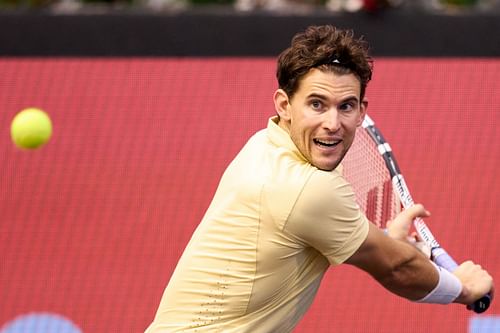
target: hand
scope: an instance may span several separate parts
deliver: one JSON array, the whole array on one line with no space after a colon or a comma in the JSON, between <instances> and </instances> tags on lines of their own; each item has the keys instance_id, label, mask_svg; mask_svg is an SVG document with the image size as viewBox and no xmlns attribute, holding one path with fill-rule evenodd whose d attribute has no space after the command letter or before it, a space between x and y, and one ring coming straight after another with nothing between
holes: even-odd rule
<instances>
[{"instance_id":1,"label":"hand","mask_svg":"<svg viewBox=\"0 0 500 333\"><path fill-rule=\"evenodd\" d=\"M400 240L409 242L422 252L427 258L431 258L431 251L429 247L423 242L416 232L410 233L411 228L413 220L418 217L423 218L430 216L430 212L425 209L423 205L419 204L416 204L397 215L395 219L387 223L387 234L392 238Z\"/></svg>"},{"instance_id":2,"label":"hand","mask_svg":"<svg viewBox=\"0 0 500 333\"><path fill-rule=\"evenodd\" d=\"M490 293L492 300L494 296L494 287L493 280L489 273L479 265L475 264L471 261L466 261L460 265L453 273L454 275L458 277L461 282L463 287L461 295L455 300L456 303L460 303L468 305L472 304L477 300L488 293Z\"/></svg>"}]
</instances>

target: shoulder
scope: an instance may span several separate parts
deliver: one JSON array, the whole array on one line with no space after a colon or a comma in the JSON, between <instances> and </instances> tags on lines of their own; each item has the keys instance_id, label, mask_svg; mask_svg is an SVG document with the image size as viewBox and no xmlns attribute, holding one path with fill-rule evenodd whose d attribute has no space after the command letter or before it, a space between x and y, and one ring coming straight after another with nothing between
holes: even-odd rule
<instances>
[{"instance_id":1,"label":"shoulder","mask_svg":"<svg viewBox=\"0 0 500 333\"><path fill-rule=\"evenodd\" d=\"M344 179L340 173L336 170L329 172L318 170L313 173L304 187L298 199L293 213L299 216L306 217L304 216L315 217L318 221L325 217L344 220L348 218L349 220L354 219L358 219L360 214L360 209L355 199L355 195L350 184Z\"/></svg>"},{"instance_id":2,"label":"shoulder","mask_svg":"<svg viewBox=\"0 0 500 333\"><path fill-rule=\"evenodd\" d=\"M329 171L316 170L311 176L306 184L305 184L302 195L302 200L322 203L330 205L334 202L356 201L353 190L351 186L338 170Z\"/></svg>"},{"instance_id":3,"label":"shoulder","mask_svg":"<svg viewBox=\"0 0 500 333\"><path fill-rule=\"evenodd\" d=\"M278 152L274 151L271 157L266 161L269 163L268 174L264 183L262 194L263 215L270 218L281 228L285 225L292 210L310 179L317 169L306 163L302 163L296 160L285 151Z\"/></svg>"},{"instance_id":4,"label":"shoulder","mask_svg":"<svg viewBox=\"0 0 500 333\"><path fill-rule=\"evenodd\" d=\"M337 172L327 172L319 171L311 175L310 179L304 187L302 193L297 199L286 224L286 230L304 243L314 247L326 257L333 264L341 263L351 255L365 239L368 231L368 222L355 200L355 196L348 182Z\"/></svg>"}]
</instances>

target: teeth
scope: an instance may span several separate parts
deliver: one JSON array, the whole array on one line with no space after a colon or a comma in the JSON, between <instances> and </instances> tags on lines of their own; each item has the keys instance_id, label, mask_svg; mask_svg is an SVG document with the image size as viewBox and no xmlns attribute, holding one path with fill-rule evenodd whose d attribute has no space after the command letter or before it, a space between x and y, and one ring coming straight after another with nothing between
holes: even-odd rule
<instances>
[{"instance_id":1,"label":"teeth","mask_svg":"<svg viewBox=\"0 0 500 333\"><path fill-rule=\"evenodd\" d=\"M314 139L314 141L318 144L326 146L333 146L339 143L339 141L331 140L324 140Z\"/></svg>"}]
</instances>

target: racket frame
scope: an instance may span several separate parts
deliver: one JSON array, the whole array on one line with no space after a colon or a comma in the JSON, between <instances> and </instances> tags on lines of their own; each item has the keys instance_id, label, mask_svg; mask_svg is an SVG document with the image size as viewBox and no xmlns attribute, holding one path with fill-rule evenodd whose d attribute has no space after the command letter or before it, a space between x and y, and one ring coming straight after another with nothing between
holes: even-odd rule
<instances>
[{"instance_id":1,"label":"racket frame","mask_svg":"<svg viewBox=\"0 0 500 333\"><path fill-rule=\"evenodd\" d=\"M393 189L400 200L404 208L406 209L414 205L414 201L389 144L385 139L380 131L376 126L374 121L366 114L362 124L363 128L368 134L375 144L379 153L382 157L389 172L392 181ZM436 264L452 273L458 266L454 259L442 248L424 221L420 218L416 218L413 223L418 234L431 251L431 258ZM491 295L487 294L469 306L475 313L481 313L487 310L491 302Z\"/></svg>"}]
</instances>

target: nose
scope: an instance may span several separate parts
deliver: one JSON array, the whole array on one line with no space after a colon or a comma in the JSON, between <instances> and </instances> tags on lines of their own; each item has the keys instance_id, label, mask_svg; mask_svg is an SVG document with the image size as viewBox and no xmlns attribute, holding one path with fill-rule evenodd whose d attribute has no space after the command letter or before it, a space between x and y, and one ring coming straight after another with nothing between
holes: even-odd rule
<instances>
[{"instance_id":1,"label":"nose","mask_svg":"<svg viewBox=\"0 0 500 333\"><path fill-rule=\"evenodd\" d=\"M339 113L335 108L331 108L326 112L324 114L323 127L326 129L331 132L335 132L340 129L340 124Z\"/></svg>"}]
</instances>

